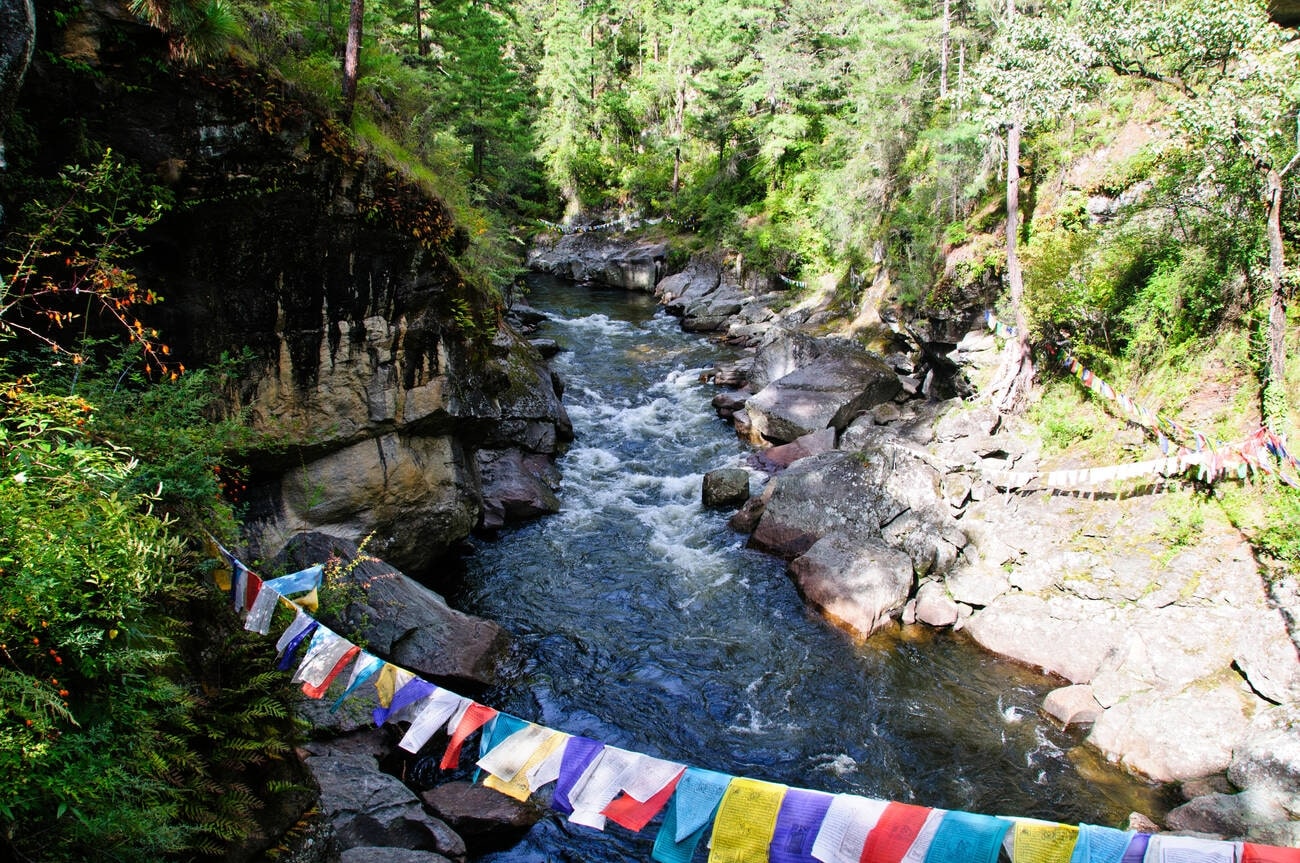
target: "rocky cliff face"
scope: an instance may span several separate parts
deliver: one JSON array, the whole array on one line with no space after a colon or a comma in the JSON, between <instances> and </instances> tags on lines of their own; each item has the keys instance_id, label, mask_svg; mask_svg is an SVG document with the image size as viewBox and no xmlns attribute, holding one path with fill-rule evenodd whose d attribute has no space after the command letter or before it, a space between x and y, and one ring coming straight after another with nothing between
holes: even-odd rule
<instances>
[{"instance_id":1,"label":"rocky cliff face","mask_svg":"<svg viewBox=\"0 0 1300 863\"><path fill-rule=\"evenodd\" d=\"M374 533L370 549L406 569L420 572L479 523L485 506L527 515L493 500L493 482L484 494L478 462L518 464L523 475L508 477L510 487L535 485L545 499L546 459L568 435L568 422L542 357L500 320L498 310L466 276L457 259L467 241L443 203L349 143L343 131L285 93L283 86L237 65L164 72L162 39L111 2L99 0L63 29L44 28L45 52L30 72L21 103L39 145L38 170L52 171L106 145L172 186L177 205L152 231L137 269L142 284L166 297L157 322L172 347L189 363L210 363L225 353L250 356L241 387L229 399L265 437L250 482L254 554L272 555L293 534L314 529L355 541Z\"/></svg>"}]
</instances>

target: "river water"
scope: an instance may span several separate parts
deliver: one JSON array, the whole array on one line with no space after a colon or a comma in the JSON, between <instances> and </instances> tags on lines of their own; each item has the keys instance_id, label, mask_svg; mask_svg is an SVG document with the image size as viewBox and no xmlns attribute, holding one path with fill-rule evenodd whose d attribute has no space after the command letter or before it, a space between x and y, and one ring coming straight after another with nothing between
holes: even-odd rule
<instances>
[{"instance_id":1,"label":"river water","mask_svg":"<svg viewBox=\"0 0 1300 863\"><path fill-rule=\"evenodd\" d=\"M1115 771L1036 714L1042 698L1057 682L993 658L959 636L920 628L858 644L805 608L779 561L744 548L745 537L727 528L728 513L704 510L699 503L701 477L708 469L742 464L748 449L710 409L714 387L699 382L700 373L729 356L727 347L681 331L648 297L532 277L529 301L552 316L541 332L567 349L551 362L568 384L565 399L577 440L560 459L562 512L474 544L454 605L498 621L517 636L515 672L480 700L522 718L624 748L728 773L797 786L969 811L1121 826L1130 811L1161 812L1158 792ZM656 826L634 835L613 824L604 832L569 825L551 813L515 848L483 858L494 861L648 861Z\"/></svg>"}]
</instances>

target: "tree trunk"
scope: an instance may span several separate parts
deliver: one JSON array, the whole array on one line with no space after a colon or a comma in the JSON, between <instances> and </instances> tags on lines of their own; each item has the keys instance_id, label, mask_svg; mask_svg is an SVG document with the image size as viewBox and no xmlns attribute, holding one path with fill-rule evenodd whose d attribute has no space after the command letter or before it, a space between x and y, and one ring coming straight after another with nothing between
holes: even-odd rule
<instances>
[{"instance_id":1,"label":"tree trunk","mask_svg":"<svg viewBox=\"0 0 1300 863\"><path fill-rule=\"evenodd\" d=\"M1007 345L999 372L990 394L994 405L1001 413L1014 413L1023 408L1035 373L1030 350L1028 325L1023 302L1023 277L1018 257L1019 209L1019 163L1021 128L1019 121L1012 123L1007 131L1006 226L1006 267L1005 274L1015 321L1016 335Z\"/></svg>"},{"instance_id":2,"label":"tree trunk","mask_svg":"<svg viewBox=\"0 0 1300 863\"><path fill-rule=\"evenodd\" d=\"M957 84L956 107L958 113L962 112L965 87L965 42L959 42L958 49L958 63Z\"/></svg>"},{"instance_id":3,"label":"tree trunk","mask_svg":"<svg viewBox=\"0 0 1300 863\"><path fill-rule=\"evenodd\" d=\"M1282 179L1280 173L1271 167L1266 170L1266 193L1268 205L1267 222L1267 233L1269 252L1270 296L1268 327L1267 369L1262 408L1266 424L1278 432L1282 432L1287 410L1285 391L1285 358L1287 290L1284 282L1285 258L1281 225L1281 210L1283 198Z\"/></svg>"},{"instance_id":4,"label":"tree trunk","mask_svg":"<svg viewBox=\"0 0 1300 863\"><path fill-rule=\"evenodd\" d=\"M425 56L427 52L423 37L422 28L422 10L420 0L414 0L414 12L415 34L417 45L417 56Z\"/></svg>"},{"instance_id":5,"label":"tree trunk","mask_svg":"<svg viewBox=\"0 0 1300 863\"><path fill-rule=\"evenodd\" d=\"M362 36L362 25L364 13L364 0L351 0L344 59L342 90L343 103L342 118L345 124L350 123L355 105L359 64L359 55Z\"/></svg>"},{"instance_id":6,"label":"tree trunk","mask_svg":"<svg viewBox=\"0 0 1300 863\"><path fill-rule=\"evenodd\" d=\"M33 53L35 41L35 10L31 0L0 0L0 133L4 129L16 100ZM0 140L0 170L5 166L3 144Z\"/></svg>"},{"instance_id":7,"label":"tree trunk","mask_svg":"<svg viewBox=\"0 0 1300 863\"><path fill-rule=\"evenodd\" d=\"M1034 375L1034 369L1030 352L1028 326L1023 304L1023 278L1018 257L1019 209L1019 167L1021 132L1021 118L1018 114L1011 119L1007 132L1006 149L1006 278L1016 326L1016 337L1007 344L999 371L990 391L990 399L1000 413L1013 413L1023 409ZM1016 15L1015 0L1006 0L1006 19L1009 25Z\"/></svg>"},{"instance_id":8,"label":"tree trunk","mask_svg":"<svg viewBox=\"0 0 1300 863\"><path fill-rule=\"evenodd\" d=\"M941 39L941 63L939 81L939 95L941 99L946 98L948 91L948 71L950 48L951 11L950 6L951 0L944 0Z\"/></svg>"}]
</instances>

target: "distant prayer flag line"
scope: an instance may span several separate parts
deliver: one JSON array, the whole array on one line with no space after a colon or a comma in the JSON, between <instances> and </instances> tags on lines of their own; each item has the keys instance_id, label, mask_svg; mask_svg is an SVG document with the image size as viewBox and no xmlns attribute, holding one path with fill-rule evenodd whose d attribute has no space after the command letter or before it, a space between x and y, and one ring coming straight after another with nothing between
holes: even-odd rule
<instances>
[{"instance_id":1,"label":"distant prayer flag line","mask_svg":"<svg viewBox=\"0 0 1300 863\"><path fill-rule=\"evenodd\" d=\"M450 736L440 767L451 770L459 765L463 746L475 732L481 733L477 765L486 786L520 800L555 782L550 808L568 816L568 822L602 830L609 819L636 833L663 814L650 857L658 863L691 863L701 838L712 827L708 863L994 863L1002 847L1013 863L1300 863L1300 849L1166 834L1146 834L1093 825L1072 826L1037 820L968 813L809 790L687 766L557 731L498 711L436 685L368 653L313 619L289 594L316 595L325 569L318 565L275 580L261 580L210 535L216 556L226 561L228 569L214 572L215 583L245 615L245 629L268 635L271 615L264 610L284 604L295 616L277 640L279 667L286 670L300 644L310 642L293 679L302 682L305 694L318 700L351 663L347 687L332 709L369 682L374 686L375 724L408 720L410 725L399 746L415 753L440 729Z\"/></svg>"},{"instance_id":2,"label":"distant prayer flag line","mask_svg":"<svg viewBox=\"0 0 1300 863\"><path fill-rule=\"evenodd\" d=\"M1288 451L1284 439L1264 425L1241 441L1225 442L1196 430L1190 429L1147 408L1113 387L1067 351L1048 347L1062 366L1085 387L1105 399L1118 405L1128 421L1145 429L1155 438L1166 459L1071 471L1059 471L1033 475L1031 480L1014 484L1026 485L1033 479L1044 478L1047 486L1063 487L1158 474L1169 476L1181 474L1196 466L1198 481L1211 482L1223 476L1235 476L1243 480L1253 473L1275 474L1269 455L1282 464L1276 474L1283 483L1300 488L1300 479L1287 473L1285 469L1300 470L1300 461ZM1000 338L1014 338L1017 329L1001 321L989 310L985 312L986 326ZM1192 442L1192 447L1173 445L1170 437Z\"/></svg>"}]
</instances>

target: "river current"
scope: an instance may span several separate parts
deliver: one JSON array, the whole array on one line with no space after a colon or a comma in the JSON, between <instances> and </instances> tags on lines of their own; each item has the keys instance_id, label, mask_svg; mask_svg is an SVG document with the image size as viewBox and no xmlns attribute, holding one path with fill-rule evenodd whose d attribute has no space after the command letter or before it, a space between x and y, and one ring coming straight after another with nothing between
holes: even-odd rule
<instances>
[{"instance_id":1,"label":"river current","mask_svg":"<svg viewBox=\"0 0 1300 863\"><path fill-rule=\"evenodd\" d=\"M617 746L731 774L803 787L968 811L1123 826L1130 811L1160 812L1159 792L1116 771L1037 714L1043 695L1060 682L996 659L957 635L914 627L858 645L805 607L779 561L744 547L746 537L727 528L728 514L700 506L701 475L717 467L742 465L749 450L708 405L717 389L700 381L701 373L731 356L725 346L684 332L646 296L531 277L529 302L552 317L540 332L566 348L551 363L568 384L564 399L577 439L560 459L562 512L475 543L453 604L501 623L516 636L517 664L506 680L479 699L516 716ZM482 858L493 861L649 861L656 826L635 835L613 824L604 832L569 825L552 812L517 847Z\"/></svg>"}]
</instances>

